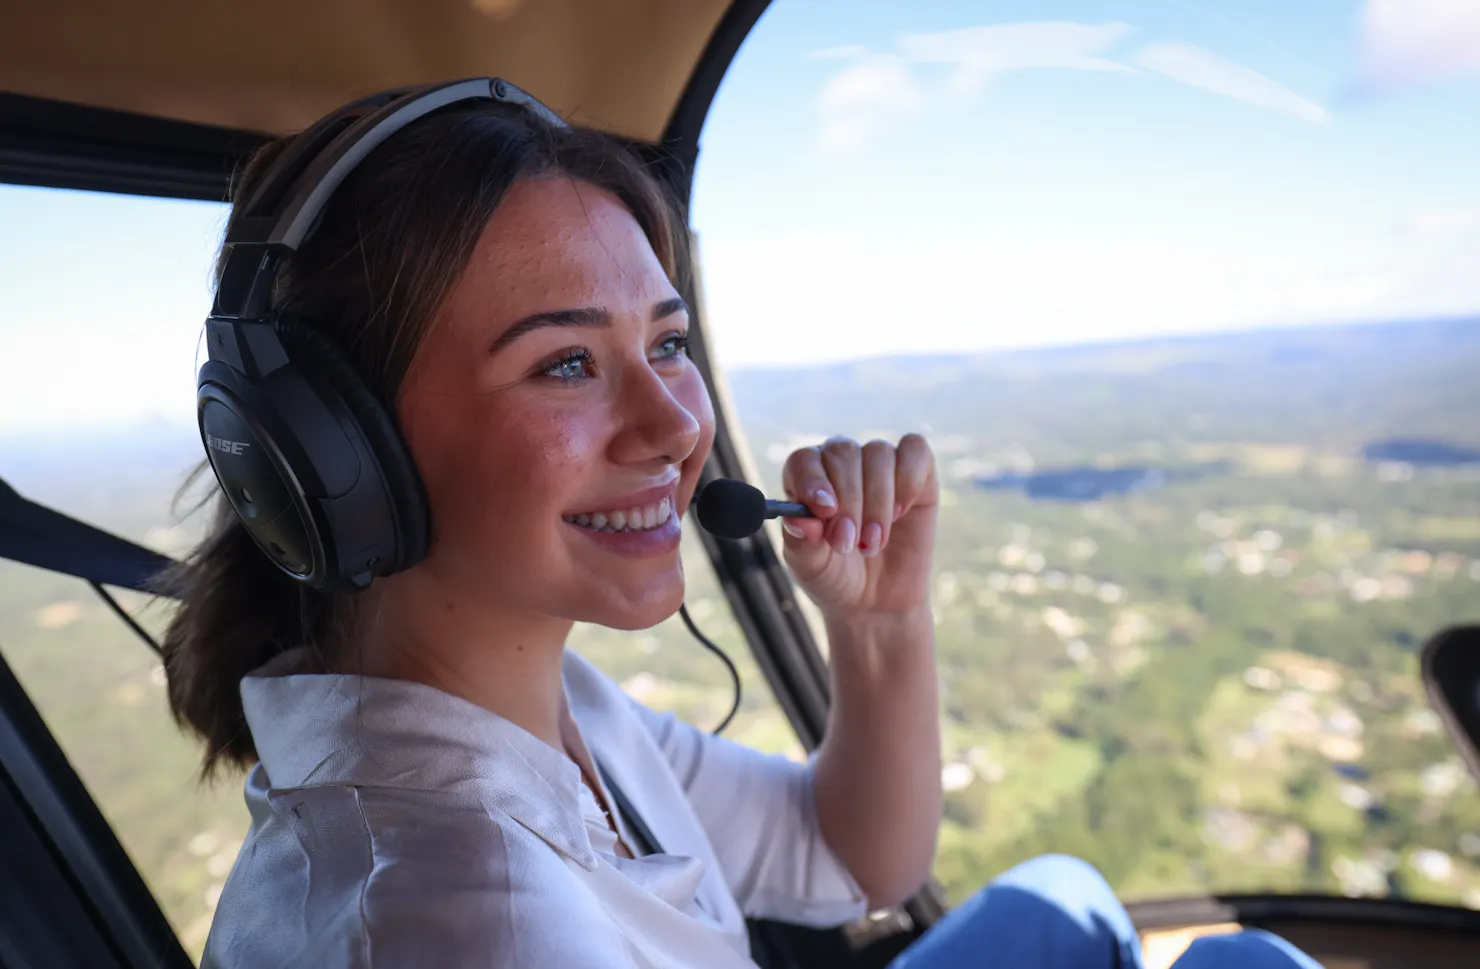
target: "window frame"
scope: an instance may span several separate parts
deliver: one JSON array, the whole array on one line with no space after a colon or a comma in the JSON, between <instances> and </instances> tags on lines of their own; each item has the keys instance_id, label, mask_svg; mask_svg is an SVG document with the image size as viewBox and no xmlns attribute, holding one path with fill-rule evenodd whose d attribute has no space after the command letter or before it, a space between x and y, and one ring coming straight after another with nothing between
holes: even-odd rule
<instances>
[{"instance_id":1,"label":"window frame","mask_svg":"<svg viewBox=\"0 0 1480 969\"><path fill-rule=\"evenodd\" d=\"M0 819L5 822L6 837L0 843L0 897L16 900L0 935L0 961L7 965L86 965L109 969L193 969L193 964L148 887L6 661L0 655Z\"/></svg>"}]
</instances>

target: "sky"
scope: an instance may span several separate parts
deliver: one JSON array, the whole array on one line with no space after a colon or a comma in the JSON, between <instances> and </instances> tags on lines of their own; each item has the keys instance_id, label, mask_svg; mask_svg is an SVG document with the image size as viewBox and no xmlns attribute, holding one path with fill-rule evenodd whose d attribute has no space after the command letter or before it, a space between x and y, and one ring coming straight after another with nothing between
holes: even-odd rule
<instances>
[{"instance_id":1,"label":"sky","mask_svg":"<svg viewBox=\"0 0 1480 969\"><path fill-rule=\"evenodd\" d=\"M722 367L803 364L891 354L961 352L1275 325L1348 322L1480 312L1480 4L1470 0L1083 0L1079 2L776 0L745 44L721 87L703 135L693 203L709 326ZM0 434L157 419L190 423L200 326L209 305L209 267L225 218L220 205L0 186Z\"/></svg>"}]
</instances>

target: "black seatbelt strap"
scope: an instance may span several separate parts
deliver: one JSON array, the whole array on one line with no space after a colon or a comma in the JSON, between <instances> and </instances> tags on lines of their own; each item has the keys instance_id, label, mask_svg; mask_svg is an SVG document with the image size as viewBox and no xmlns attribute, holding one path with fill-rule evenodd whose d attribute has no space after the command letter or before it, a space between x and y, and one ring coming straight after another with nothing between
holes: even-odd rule
<instances>
[{"instance_id":1,"label":"black seatbelt strap","mask_svg":"<svg viewBox=\"0 0 1480 969\"><path fill-rule=\"evenodd\" d=\"M664 853L659 843L620 787L598 760L596 767L603 783L610 793L621 816L637 842L635 846L643 856Z\"/></svg>"},{"instance_id":2,"label":"black seatbelt strap","mask_svg":"<svg viewBox=\"0 0 1480 969\"><path fill-rule=\"evenodd\" d=\"M24 498L0 479L0 557L73 576L99 584L148 592L162 591L150 587L151 581L173 563L169 558Z\"/></svg>"},{"instance_id":3,"label":"black seatbelt strap","mask_svg":"<svg viewBox=\"0 0 1480 969\"><path fill-rule=\"evenodd\" d=\"M611 795L617 809L633 835L634 845L640 856L647 856L665 853L657 839L620 787L600 763L596 761L597 770L603 783ZM709 911L700 894L696 893L693 901L700 911L708 915Z\"/></svg>"}]
</instances>

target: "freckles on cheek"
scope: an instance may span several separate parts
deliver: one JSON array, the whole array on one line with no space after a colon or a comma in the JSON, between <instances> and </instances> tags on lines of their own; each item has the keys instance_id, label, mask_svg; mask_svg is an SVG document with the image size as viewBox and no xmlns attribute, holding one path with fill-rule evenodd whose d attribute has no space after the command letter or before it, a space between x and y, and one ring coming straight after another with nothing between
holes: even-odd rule
<instances>
[{"instance_id":1,"label":"freckles on cheek","mask_svg":"<svg viewBox=\"0 0 1480 969\"><path fill-rule=\"evenodd\" d=\"M572 419L567 415L552 415L526 425L527 432L525 458L529 465L528 471L531 485L544 490L547 502L563 505L584 489L584 481L599 464L602 437L579 419Z\"/></svg>"},{"instance_id":2,"label":"freckles on cheek","mask_svg":"<svg viewBox=\"0 0 1480 969\"><path fill-rule=\"evenodd\" d=\"M521 412L479 425L468 448L469 456L449 484L457 493L459 503L471 508L483 527L511 533L560 515L588 491L585 482L600 453L595 436L567 418Z\"/></svg>"}]
</instances>

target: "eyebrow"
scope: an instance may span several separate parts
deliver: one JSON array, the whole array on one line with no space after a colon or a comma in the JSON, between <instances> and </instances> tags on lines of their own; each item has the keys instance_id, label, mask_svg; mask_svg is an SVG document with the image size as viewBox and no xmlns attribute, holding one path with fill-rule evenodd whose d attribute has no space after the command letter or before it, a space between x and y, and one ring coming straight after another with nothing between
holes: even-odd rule
<instances>
[{"instance_id":1,"label":"eyebrow","mask_svg":"<svg viewBox=\"0 0 1480 969\"><path fill-rule=\"evenodd\" d=\"M490 353L496 353L530 332L549 327L605 328L611 326L612 320L610 312L603 308L587 307L583 308L558 310L530 315L518 321L496 339L490 348ZM676 297L660 302L654 306L651 318L654 322L688 309L687 301Z\"/></svg>"},{"instance_id":2,"label":"eyebrow","mask_svg":"<svg viewBox=\"0 0 1480 969\"><path fill-rule=\"evenodd\" d=\"M688 306L685 300L679 297L675 297L659 303L655 305L651 319L654 322L680 312L688 312Z\"/></svg>"}]
</instances>

